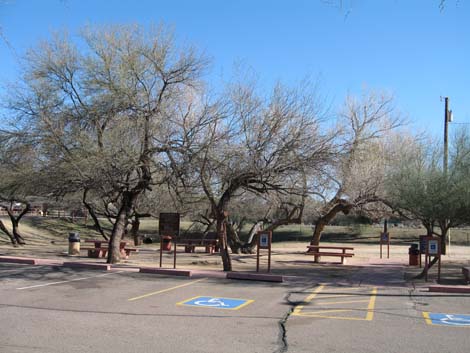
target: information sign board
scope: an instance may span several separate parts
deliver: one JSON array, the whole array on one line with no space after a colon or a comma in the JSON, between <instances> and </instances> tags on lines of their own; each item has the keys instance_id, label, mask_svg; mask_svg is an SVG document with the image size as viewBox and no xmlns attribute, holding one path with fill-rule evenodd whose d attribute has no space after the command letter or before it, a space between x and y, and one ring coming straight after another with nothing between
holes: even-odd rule
<instances>
[{"instance_id":1,"label":"information sign board","mask_svg":"<svg viewBox=\"0 0 470 353\"><path fill-rule=\"evenodd\" d=\"M383 233L381 233L381 240L383 243L387 243L389 240L389 233L387 232Z\"/></svg>"},{"instance_id":2,"label":"information sign board","mask_svg":"<svg viewBox=\"0 0 470 353\"><path fill-rule=\"evenodd\" d=\"M177 236L179 235L180 227L180 214L178 213L160 213L159 218L159 233L162 237L163 235L170 236Z\"/></svg>"}]
</instances>

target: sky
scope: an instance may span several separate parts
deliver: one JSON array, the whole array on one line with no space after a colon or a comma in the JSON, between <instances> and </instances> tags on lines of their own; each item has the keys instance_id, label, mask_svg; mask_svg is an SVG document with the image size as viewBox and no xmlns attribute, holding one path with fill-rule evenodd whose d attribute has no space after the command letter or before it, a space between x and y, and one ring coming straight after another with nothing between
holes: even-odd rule
<instances>
[{"instance_id":1,"label":"sky","mask_svg":"<svg viewBox=\"0 0 470 353\"><path fill-rule=\"evenodd\" d=\"M262 84L267 87L279 81L294 84L308 77L318 82L320 93L328 99L334 109L339 109L347 95L360 95L366 90L384 91L394 95L397 108L410 123L410 129L427 132L434 136L442 136L444 121L444 103L441 97L448 96L454 117L450 132L462 124L470 123L469 89L470 85L470 0L446 0L444 9L439 8L440 0L170 0L0 0L0 87L18 77L18 60L28 48L49 37L51 32L65 30L74 35L85 25L102 24L137 23L145 25L163 23L174 28L178 43L195 45L212 59L210 80L229 80L233 74L234 67L241 65L256 74Z\"/></svg>"}]
</instances>

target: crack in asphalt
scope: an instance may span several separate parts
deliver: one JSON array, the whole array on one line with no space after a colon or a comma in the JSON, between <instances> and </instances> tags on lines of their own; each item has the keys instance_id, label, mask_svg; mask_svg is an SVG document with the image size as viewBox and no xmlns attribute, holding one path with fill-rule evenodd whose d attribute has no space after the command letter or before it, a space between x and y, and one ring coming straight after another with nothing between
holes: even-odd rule
<instances>
[{"instance_id":1,"label":"crack in asphalt","mask_svg":"<svg viewBox=\"0 0 470 353\"><path fill-rule=\"evenodd\" d=\"M288 351L287 333L287 329L286 325L288 320L290 316L293 312L295 307L297 304L296 302L292 302L290 301L290 297L292 294L292 292L288 292L284 298L284 301L288 303L290 306L290 308L278 323L280 332L279 333L278 344L280 347L273 353L284 353Z\"/></svg>"},{"instance_id":2,"label":"crack in asphalt","mask_svg":"<svg viewBox=\"0 0 470 353\"><path fill-rule=\"evenodd\" d=\"M304 303L303 301L291 301L290 297L294 294L303 293L308 289L310 289L313 287L309 284L308 287L295 291L291 291L287 293L284 297L284 301L291 307L282 318L278 321L279 329L278 344L279 348L272 353L284 353L288 351L289 346L287 338L287 322L294 311L295 307Z\"/></svg>"}]
</instances>

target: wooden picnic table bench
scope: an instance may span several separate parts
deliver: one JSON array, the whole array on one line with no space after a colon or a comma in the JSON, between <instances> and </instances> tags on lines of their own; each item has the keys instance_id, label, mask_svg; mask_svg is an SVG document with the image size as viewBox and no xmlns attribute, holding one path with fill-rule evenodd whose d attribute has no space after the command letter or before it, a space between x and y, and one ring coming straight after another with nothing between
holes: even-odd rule
<instances>
[{"instance_id":1,"label":"wooden picnic table bench","mask_svg":"<svg viewBox=\"0 0 470 353\"><path fill-rule=\"evenodd\" d=\"M109 249L107 240L103 240L87 239L84 243L94 243L94 247L82 247L81 250L88 250L88 257L99 258L106 257L107 253ZM127 242L121 240L120 244L120 248L121 256L127 259L132 251L138 253L138 249L132 248L127 247Z\"/></svg>"},{"instance_id":2,"label":"wooden picnic table bench","mask_svg":"<svg viewBox=\"0 0 470 353\"><path fill-rule=\"evenodd\" d=\"M186 234L187 238L176 239L177 246L185 247L185 252L190 253L194 253L196 247L204 247L206 253L213 253L218 251L218 240L215 233L209 233L204 237L202 233L195 233L191 234Z\"/></svg>"},{"instance_id":3,"label":"wooden picnic table bench","mask_svg":"<svg viewBox=\"0 0 470 353\"><path fill-rule=\"evenodd\" d=\"M315 256L315 260L316 262L320 261L321 257L322 256L341 257L341 264L345 264L345 257L353 257L354 253L350 252L346 252L349 250L353 251L354 249L353 247L331 246L325 246L309 245L307 250L306 255L311 255ZM341 250L341 252L335 251L333 250ZM326 249L328 251L322 251Z\"/></svg>"}]
</instances>

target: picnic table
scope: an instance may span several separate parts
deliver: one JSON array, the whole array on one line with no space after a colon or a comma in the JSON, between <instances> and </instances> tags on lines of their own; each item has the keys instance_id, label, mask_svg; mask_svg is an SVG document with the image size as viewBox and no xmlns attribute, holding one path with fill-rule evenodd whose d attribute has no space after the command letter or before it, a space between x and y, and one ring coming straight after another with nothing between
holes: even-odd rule
<instances>
[{"instance_id":1,"label":"picnic table","mask_svg":"<svg viewBox=\"0 0 470 353\"><path fill-rule=\"evenodd\" d=\"M83 242L88 243L92 243L95 245L92 247L83 247L82 250L88 250L88 257L97 258L105 258L109 249L108 246L108 241L103 239L104 240L96 239L87 239ZM138 252L138 249L132 248L127 247L128 242L124 241L120 241L120 252L122 257L126 259L128 258L131 252Z\"/></svg>"},{"instance_id":2,"label":"picnic table","mask_svg":"<svg viewBox=\"0 0 470 353\"><path fill-rule=\"evenodd\" d=\"M341 264L345 264L345 258L354 256L354 253L347 251L353 251L354 249L353 247L335 246L327 246L313 245L309 245L307 250L306 255L311 255L315 256L315 262L319 262L322 256L341 257ZM342 251L336 251L340 249Z\"/></svg>"},{"instance_id":3,"label":"picnic table","mask_svg":"<svg viewBox=\"0 0 470 353\"><path fill-rule=\"evenodd\" d=\"M203 234L197 233L190 234L186 234L186 238L178 239L177 242L177 246L185 247L185 252L190 253L194 253L196 247L201 247L205 248L205 253L213 253L219 251L217 234L212 232L204 236Z\"/></svg>"}]
</instances>

